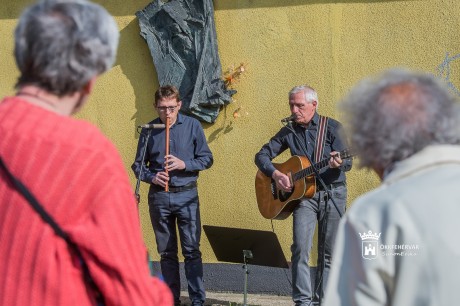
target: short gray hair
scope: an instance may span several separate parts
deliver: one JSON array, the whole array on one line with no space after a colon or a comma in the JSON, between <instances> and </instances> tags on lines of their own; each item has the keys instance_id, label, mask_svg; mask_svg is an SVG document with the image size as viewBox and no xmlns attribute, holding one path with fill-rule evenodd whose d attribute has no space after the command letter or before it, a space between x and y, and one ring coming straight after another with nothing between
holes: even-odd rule
<instances>
[{"instance_id":1,"label":"short gray hair","mask_svg":"<svg viewBox=\"0 0 460 306\"><path fill-rule=\"evenodd\" d=\"M98 5L84 0L48 0L40 2L29 7L22 13L15 31L15 56L17 65L21 73L16 86L35 85L51 93L61 96L74 93L80 90L94 77L101 74L111 68L115 60L119 36L118 28L113 18L105 9Z\"/></svg>"},{"instance_id":2,"label":"short gray hair","mask_svg":"<svg viewBox=\"0 0 460 306\"><path fill-rule=\"evenodd\" d=\"M317 92L311 87L307 85L298 85L300 86L296 86L289 91L288 98L292 97L290 96L299 92L304 92L306 102L311 104L314 101L318 102L316 107L318 107L318 103L319 104Z\"/></svg>"},{"instance_id":3,"label":"short gray hair","mask_svg":"<svg viewBox=\"0 0 460 306\"><path fill-rule=\"evenodd\" d=\"M385 169L394 163L405 159L431 144L453 144L459 142L458 127L458 106L454 97L443 83L430 74L401 69L391 69L374 78L365 79L357 84L339 106L344 113L344 124L348 129L348 135L351 135L350 143L352 148L360 157L360 166L373 169Z\"/></svg>"}]
</instances>

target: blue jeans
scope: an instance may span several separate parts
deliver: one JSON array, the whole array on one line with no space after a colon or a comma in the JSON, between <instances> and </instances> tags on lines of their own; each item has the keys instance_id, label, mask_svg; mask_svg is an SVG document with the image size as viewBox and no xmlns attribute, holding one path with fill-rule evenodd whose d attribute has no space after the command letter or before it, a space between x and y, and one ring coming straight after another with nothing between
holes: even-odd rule
<instances>
[{"instance_id":1,"label":"blue jeans","mask_svg":"<svg viewBox=\"0 0 460 306\"><path fill-rule=\"evenodd\" d=\"M292 257L292 297L296 306L301 305L307 305L312 299L318 299L313 296L319 283L321 292L326 287L332 256L332 251L338 226L340 220L340 216L331 200L327 198L327 194L325 191L315 192L314 198L302 198L299 204L293 211L293 243L291 247ZM323 246L324 253L324 264L321 260L322 258L320 250L318 252L318 269L322 264L324 268L321 284L318 273L313 287L311 283L309 261L316 224L318 220L318 238L325 234L325 241L324 245L317 244L319 249ZM341 186L331 190L332 195L342 215L345 211L347 194L346 186ZM323 227L327 209L327 229L324 231Z\"/></svg>"},{"instance_id":2,"label":"blue jeans","mask_svg":"<svg viewBox=\"0 0 460 306\"><path fill-rule=\"evenodd\" d=\"M180 281L178 251L178 244L176 232L176 223L179 232L181 247L184 258L185 274L187 279L189 296L193 305L203 305L205 300L205 292L203 284L203 267L200 249L201 225L199 207L199 201L197 189L195 188L191 190L174 193L159 191L149 193L149 208L150 216L156 240L158 253L160 254L160 264L162 273L164 280L171 290L173 294L175 305L180 305Z\"/></svg>"}]
</instances>

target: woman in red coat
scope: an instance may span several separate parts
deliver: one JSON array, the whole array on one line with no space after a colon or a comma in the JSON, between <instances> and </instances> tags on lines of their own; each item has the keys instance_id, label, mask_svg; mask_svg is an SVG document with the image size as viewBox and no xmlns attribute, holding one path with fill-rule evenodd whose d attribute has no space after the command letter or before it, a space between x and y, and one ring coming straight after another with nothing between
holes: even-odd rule
<instances>
[{"instance_id":1,"label":"woman in red coat","mask_svg":"<svg viewBox=\"0 0 460 306\"><path fill-rule=\"evenodd\" d=\"M111 67L115 59L119 33L115 22L103 7L82 0L68 1L42 1L26 9L20 18L15 34L15 57L20 72L16 96L4 99L0 104L0 156L13 175L23 182L38 201L77 246L106 305L172 305L172 296L166 285L158 279L150 277L147 262L147 252L142 240L136 204L125 168L115 147L97 128L88 123L70 118L87 100L97 77ZM95 303L94 294L83 277L81 262L68 246L39 215L16 189L4 171L0 169L0 305L91 305Z\"/></svg>"}]
</instances>

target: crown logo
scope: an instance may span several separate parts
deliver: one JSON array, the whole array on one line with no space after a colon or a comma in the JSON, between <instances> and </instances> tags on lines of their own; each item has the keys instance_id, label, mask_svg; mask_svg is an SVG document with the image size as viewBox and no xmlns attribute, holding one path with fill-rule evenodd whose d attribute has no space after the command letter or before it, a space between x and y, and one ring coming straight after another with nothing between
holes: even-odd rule
<instances>
[{"instance_id":1,"label":"crown logo","mask_svg":"<svg viewBox=\"0 0 460 306\"><path fill-rule=\"evenodd\" d=\"M368 233L365 233L365 232L361 234L360 232L359 234L362 240L366 240L370 239L374 240L378 240L381 234L382 233L372 233L372 231L368 231Z\"/></svg>"}]
</instances>

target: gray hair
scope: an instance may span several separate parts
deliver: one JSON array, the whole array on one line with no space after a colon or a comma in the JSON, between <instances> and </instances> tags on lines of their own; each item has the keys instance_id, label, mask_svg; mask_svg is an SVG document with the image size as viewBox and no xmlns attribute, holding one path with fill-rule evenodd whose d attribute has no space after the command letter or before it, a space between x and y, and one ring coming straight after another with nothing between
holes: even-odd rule
<instances>
[{"instance_id":1,"label":"gray hair","mask_svg":"<svg viewBox=\"0 0 460 306\"><path fill-rule=\"evenodd\" d=\"M118 28L113 18L105 9L98 5L84 0L49 0L40 2L29 7L22 13L15 31L15 54L16 62L21 74L17 82L16 87L27 85L35 85L51 93L61 96L74 93L80 90L94 77L101 74L111 68L115 60L119 36Z\"/></svg>"},{"instance_id":2,"label":"gray hair","mask_svg":"<svg viewBox=\"0 0 460 306\"><path fill-rule=\"evenodd\" d=\"M350 142L353 150L360 156L360 167L384 170L395 162L403 160L431 144L453 144L459 142L458 125L458 106L455 99L446 86L433 76L429 74L401 69L391 69L374 78L365 79L352 89L346 98L341 102L340 107L344 114L344 123L351 137Z\"/></svg>"},{"instance_id":3,"label":"gray hair","mask_svg":"<svg viewBox=\"0 0 460 306\"><path fill-rule=\"evenodd\" d=\"M299 85L301 86L296 86L289 91L288 98L292 97L290 96L299 92L303 92L304 93L306 102L311 104L314 101L318 102L316 107L318 107L318 103L319 104L317 92L311 87L307 85Z\"/></svg>"}]
</instances>

